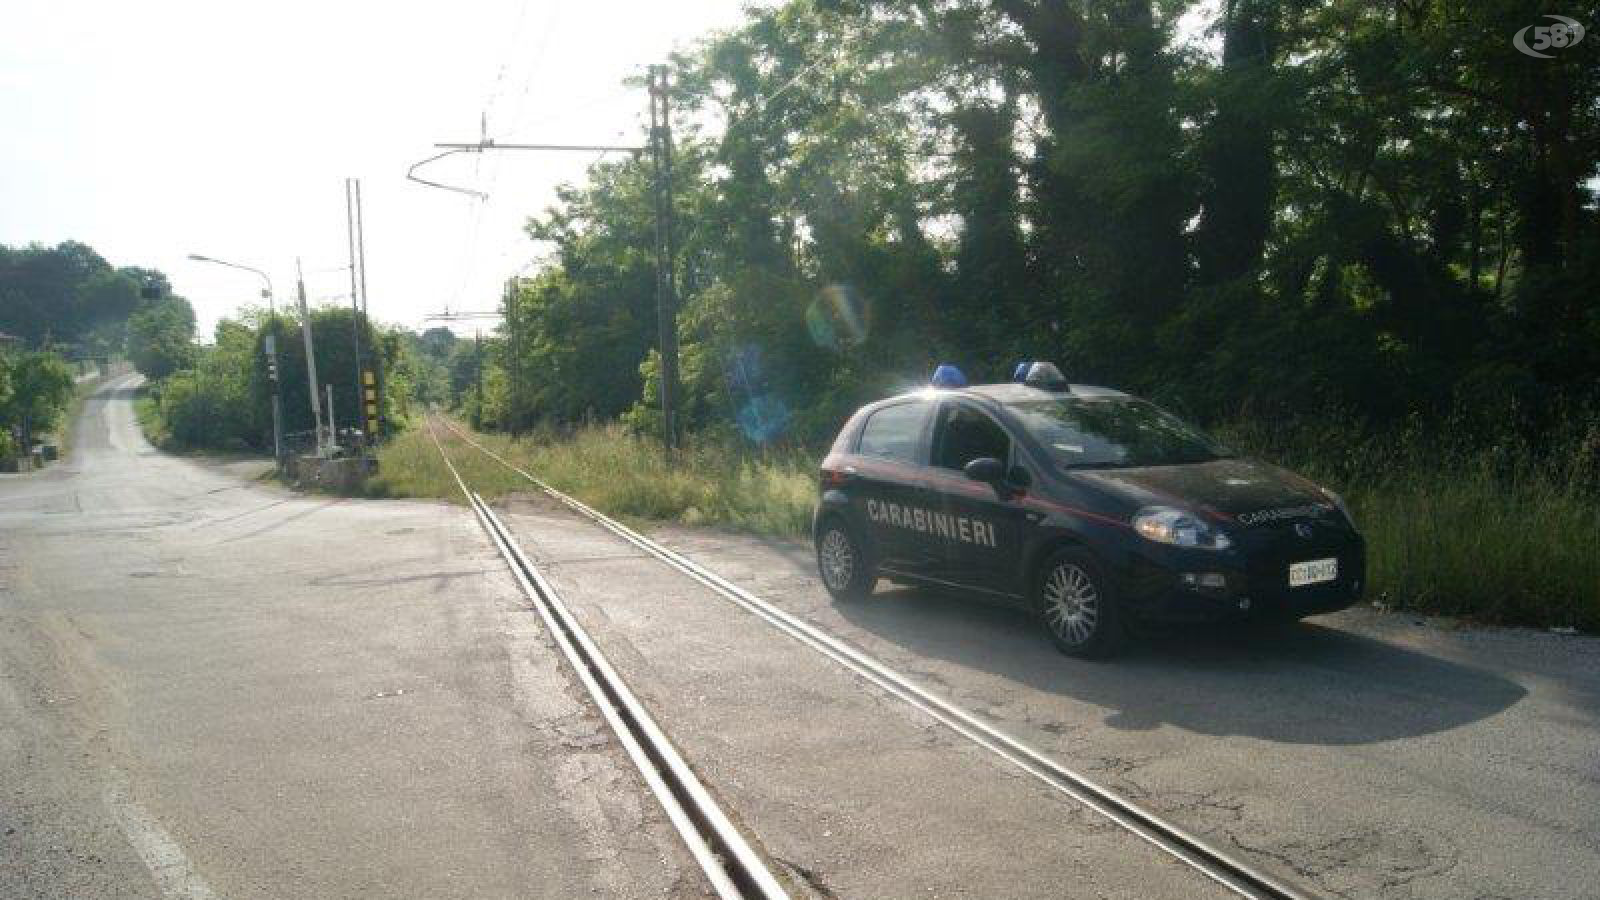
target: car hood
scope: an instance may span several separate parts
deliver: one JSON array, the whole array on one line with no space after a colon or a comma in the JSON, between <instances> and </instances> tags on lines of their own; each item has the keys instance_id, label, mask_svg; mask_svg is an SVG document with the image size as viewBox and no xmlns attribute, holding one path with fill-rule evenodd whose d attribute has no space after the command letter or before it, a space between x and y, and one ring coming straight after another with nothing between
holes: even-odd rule
<instances>
[{"instance_id":1,"label":"car hood","mask_svg":"<svg viewBox=\"0 0 1600 900\"><path fill-rule=\"evenodd\" d=\"M1326 516L1335 509L1325 494L1314 483L1282 468L1248 460L1228 458L1202 463L1180 465L1073 471L1072 477L1139 505L1167 505L1193 509L1218 520L1235 521L1244 526L1265 525L1273 522Z\"/></svg>"}]
</instances>

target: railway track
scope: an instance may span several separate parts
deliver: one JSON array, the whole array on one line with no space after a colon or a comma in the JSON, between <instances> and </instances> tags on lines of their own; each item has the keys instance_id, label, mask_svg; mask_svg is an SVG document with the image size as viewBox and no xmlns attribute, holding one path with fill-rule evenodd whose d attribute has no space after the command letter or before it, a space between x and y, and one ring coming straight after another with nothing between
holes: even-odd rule
<instances>
[{"instance_id":1,"label":"railway track","mask_svg":"<svg viewBox=\"0 0 1600 900\"><path fill-rule=\"evenodd\" d=\"M429 422L430 435L468 503L594 703L650 789L721 900L788 900L788 893L757 852L750 845L565 605L557 591L521 550L510 531L488 505L467 485Z\"/></svg>"},{"instance_id":2,"label":"railway track","mask_svg":"<svg viewBox=\"0 0 1600 900\"><path fill-rule=\"evenodd\" d=\"M740 608L927 715L969 741L1058 792L1068 796L1236 894L1254 900L1310 900L1321 895L1283 881L1219 849L1000 730L924 688L873 657L574 498L555 489L498 454L443 417L433 419L466 444L528 481L534 488ZM476 512L510 561L522 580L532 583L526 590L549 586L520 552L502 523L476 494L471 493L452 465L451 469ZM432 420L429 431L439 444ZM440 443L447 465L450 458Z\"/></svg>"}]
</instances>

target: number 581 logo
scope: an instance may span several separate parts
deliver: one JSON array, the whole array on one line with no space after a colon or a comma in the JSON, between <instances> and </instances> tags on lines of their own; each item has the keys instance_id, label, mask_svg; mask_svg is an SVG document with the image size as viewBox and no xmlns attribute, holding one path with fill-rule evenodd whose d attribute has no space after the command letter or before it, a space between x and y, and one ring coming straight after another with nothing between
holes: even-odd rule
<instances>
[{"instance_id":1,"label":"number 581 logo","mask_svg":"<svg viewBox=\"0 0 1600 900\"><path fill-rule=\"evenodd\" d=\"M1571 18L1559 15L1546 15L1545 18L1557 21L1553 25L1532 25L1523 27L1513 36L1513 43L1517 50L1531 57L1550 59L1554 56L1539 51L1553 49L1562 49L1576 45L1583 39L1586 33L1583 25ZM1532 36L1532 44L1527 40L1530 32Z\"/></svg>"}]
</instances>

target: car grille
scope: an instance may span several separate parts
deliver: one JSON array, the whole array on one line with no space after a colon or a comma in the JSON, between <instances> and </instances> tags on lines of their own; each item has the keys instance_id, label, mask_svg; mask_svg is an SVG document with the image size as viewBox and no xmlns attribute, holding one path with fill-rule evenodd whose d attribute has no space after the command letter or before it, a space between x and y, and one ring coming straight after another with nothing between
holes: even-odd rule
<instances>
[{"instance_id":1,"label":"car grille","mask_svg":"<svg viewBox=\"0 0 1600 900\"><path fill-rule=\"evenodd\" d=\"M1313 530L1309 538L1296 534L1294 522L1276 523L1247 530L1238 540L1247 557L1248 592L1258 609L1287 608L1294 606L1314 607L1348 598L1364 575L1364 551L1360 538L1348 529L1323 522L1304 521ZM1292 588L1288 584L1289 564L1330 557L1338 559L1338 575L1336 581Z\"/></svg>"}]
</instances>

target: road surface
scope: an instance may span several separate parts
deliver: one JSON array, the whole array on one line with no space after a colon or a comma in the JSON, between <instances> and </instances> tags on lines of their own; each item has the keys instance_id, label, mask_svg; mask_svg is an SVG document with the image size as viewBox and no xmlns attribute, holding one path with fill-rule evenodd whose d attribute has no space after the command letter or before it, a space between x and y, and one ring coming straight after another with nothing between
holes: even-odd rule
<instances>
[{"instance_id":1,"label":"road surface","mask_svg":"<svg viewBox=\"0 0 1600 900\"><path fill-rule=\"evenodd\" d=\"M296 496L252 478L260 466L185 461L153 452L131 419L132 378L113 380L86 403L72 460L45 473L0 480L0 897L702 897L705 883L557 656L472 517L459 505ZM1353 611L1263 643L1209 636L1161 640L1111 664L1060 658L1021 616L950 597L896 588L854 607L828 603L803 544L671 527L656 536L872 654L1003 729L1260 866L1322 894L1379 898L1597 897L1600 889L1600 642L1514 630L1448 630L1402 617ZM510 500L506 520L674 741L799 897L1213 897L1221 891L1188 869L618 540L544 500Z\"/></svg>"}]
</instances>

